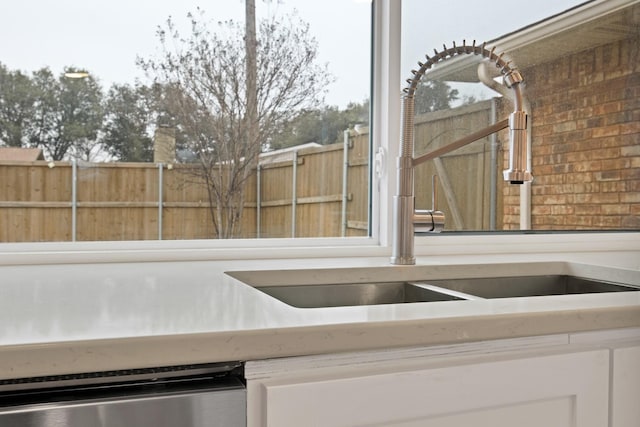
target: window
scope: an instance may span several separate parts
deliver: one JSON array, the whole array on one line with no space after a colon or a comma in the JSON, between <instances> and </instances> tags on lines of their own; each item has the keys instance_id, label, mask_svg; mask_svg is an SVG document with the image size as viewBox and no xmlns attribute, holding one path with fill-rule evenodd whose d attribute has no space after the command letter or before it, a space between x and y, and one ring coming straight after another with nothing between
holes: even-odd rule
<instances>
[{"instance_id":1,"label":"window","mask_svg":"<svg viewBox=\"0 0 640 427\"><path fill-rule=\"evenodd\" d=\"M316 38L319 55L315 64L321 69L327 64L331 82L318 109L311 108L294 123L261 140L261 156L254 173L243 182L248 189L239 226L221 248L243 247L380 244L379 255L388 250L400 116L400 90L415 64L443 44L488 40L509 54L523 73L530 110L533 185L507 186L501 180L507 138L504 132L469 145L416 169L417 208L431 208L432 175L439 175L437 205L447 216L446 230L634 230L639 228L638 77L638 5L628 0L539 2L530 6L509 4L476 11L474 2L373 1L376 16L372 19L370 2L350 1L307 2L293 1L256 3L258 19L287 16L296 8L297 23L310 23L308 35ZM127 240L126 248L153 248L130 240L200 239L193 247L209 247L211 238L220 234L212 223L234 220L233 214L210 212L207 188L192 183L207 177L191 173L199 155L215 155L221 145L190 145L187 131L176 124L176 111L161 103L171 99L185 109L194 99L172 86L156 88L145 71L162 82L158 73L162 52L156 29L162 26L168 45L172 39L165 22L170 15L181 36L191 35L187 11L196 19L213 20L212 28L232 32L224 21L234 19L244 32L244 1L224 2L224 7L207 6L201 18L195 2L138 2L87 5L68 2L25 2L5 8L0 29L5 39L16 41L0 58L2 77L18 79L48 66L57 82L81 87L94 79L106 96L114 83L128 84L130 91L122 89L111 98L112 106L131 97L138 101L136 78L153 94L151 108L143 101L141 109L155 120L150 127L140 116L142 134L128 145L131 162L122 162L123 147L114 146L115 154L99 146L97 159L94 146L81 144L62 161L36 160L19 176L16 161L0 160L0 242ZM416 145L419 154L463 136L497 119L505 118L512 107L505 97L477 82L477 64L464 58L441 63L433 73L432 93L444 88L448 109L428 112L417 119ZM19 119L8 119L0 127L0 144L7 148ZM307 131L321 146L287 145ZM248 154L235 152L213 166L227 167ZM116 57L128 65L117 65L111 78L100 67L113 64ZM289 239L289 237L352 236L348 239ZM90 76L75 80L64 71L88 71ZM72 12L86 17L64 25L59 24ZM34 28L45 29L46 36L28 39ZM99 53L96 62L85 61L83 53ZM336 114L346 120L342 126L331 127ZM154 156L147 137L160 144ZM144 34L132 36L130 30L143 28ZM28 138L19 142L27 147L35 144ZM110 197L105 181L116 189ZM140 169L130 174L125 163ZM100 37L85 45L91 33ZM118 18L104 18L115 9ZM206 135L205 129L197 128L196 136ZM167 152L177 159L161 159ZM27 62L13 59L22 53ZM376 45L371 59L371 37ZM583 85L580 91L567 83ZM62 55L55 45L65 45Z\"/></svg>"},{"instance_id":2,"label":"window","mask_svg":"<svg viewBox=\"0 0 640 427\"><path fill-rule=\"evenodd\" d=\"M366 237L371 235L369 181L369 105L371 81L371 2L335 0L319 2L297 1L255 1L255 44L245 23L247 1L130 1L88 2L35 0L4 5L0 20L0 36L9 41L0 56L0 242L162 240L231 238Z\"/></svg>"},{"instance_id":3,"label":"window","mask_svg":"<svg viewBox=\"0 0 640 427\"><path fill-rule=\"evenodd\" d=\"M640 61L639 26L640 6L634 1L602 1L554 0L519 3L495 0L490 4L467 1L436 1L404 0L402 14L402 67L405 79L429 55L446 47L484 42L512 59L523 75L525 104L529 117L532 184L510 185L503 182L502 173L508 162L508 131L502 131L420 165L416 170L416 203L419 208L431 207L432 176L436 176L437 206L447 217L445 231L486 230L636 230L640 228L640 136L638 100ZM501 88L494 80L499 74L493 64L486 70L488 85L480 83L478 59L471 54L436 64L423 78L416 96L416 154L424 154L507 117L514 107L509 98L512 91L500 92Z\"/></svg>"}]
</instances>

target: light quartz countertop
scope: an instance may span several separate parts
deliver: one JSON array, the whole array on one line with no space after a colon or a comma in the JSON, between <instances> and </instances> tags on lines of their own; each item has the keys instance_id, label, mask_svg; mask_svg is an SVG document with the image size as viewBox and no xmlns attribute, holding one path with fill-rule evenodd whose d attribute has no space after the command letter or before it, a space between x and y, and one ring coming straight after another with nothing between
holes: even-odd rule
<instances>
[{"instance_id":1,"label":"light quartz countertop","mask_svg":"<svg viewBox=\"0 0 640 427\"><path fill-rule=\"evenodd\" d=\"M426 279L464 277L490 277L494 275L567 274L640 284L640 251L609 252L567 255L555 253L470 256L443 256L419 257L415 267L390 266L386 256L326 258L151 262L117 262L35 265L0 265L0 380L5 379L162 366L184 365L234 360L255 360L279 357L410 346L421 346L640 326L640 292L438 302L304 309L291 307L266 295L230 276L226 272L268 270L276 279L282 270L303 270L306 276L315 274L317 280L341 281L357 275L387 280L397 273L422 276Z\"/></svg>"}]
</instances>

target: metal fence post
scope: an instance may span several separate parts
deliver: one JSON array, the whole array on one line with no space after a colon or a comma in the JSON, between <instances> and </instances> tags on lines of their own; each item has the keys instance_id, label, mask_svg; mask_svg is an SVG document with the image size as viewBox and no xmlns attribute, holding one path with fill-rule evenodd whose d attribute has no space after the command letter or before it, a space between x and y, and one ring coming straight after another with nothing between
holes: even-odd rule
<instances>
[{"instance_id":1,"label":"metal fence post","mask_svg":"<svg viewBox=\"0 0 640 427\"><path fill-rule=\"evenodd\" d=\"M257 187L256 190L256 238L261 238L261 165L259 164L257 165L256 178Z\"/></svg>"},{"instance_id":2,"label":"metal fence post","mask_svg":"<svg viewBox=\"0 0 640 427\"><path fill-rule=\"evenodd\" d=\"M348 160L349 152L348 154L349 146L349 139L350 131L346 129L343 134L343 166L342 199L341 227L341 233L342 237L346 237L347 227L347 213L348 191L348 176L349 158Z\"/></svg>"},{"instance_id":3,"label":"metal fence post","mask_svg":"<svg viewBox=\"0 0 640 427\"><path fill-rule=\"evenodd\" d=\"M158 163L158 240L163 240L163 172L164 166L162 163Z\"/></svg>"},{"instance_id":4,"label":"metal fence post","mask_svg":"<svg viewBox=\"0 0 640 427\"><path fill-rule=\"evenodd\" d=\"M292 188L292 207L291 222L292 220L291 229L291 237L296 238L296 226L297 192L297 174L298 152L294 150L293 155Z\"/></svg>"},{"instance_id":5,"label":"metal fence post","mask_svg":"<svg viewBox=\"0 0 640 427\"><path fill-rule=\"evenodd\" d=\"M75 158L71 159L72 167L72 199L71 203L72 213L72 234L72 241L75 242L77 237L77 162Z\"/></svg>"}]
</instances>

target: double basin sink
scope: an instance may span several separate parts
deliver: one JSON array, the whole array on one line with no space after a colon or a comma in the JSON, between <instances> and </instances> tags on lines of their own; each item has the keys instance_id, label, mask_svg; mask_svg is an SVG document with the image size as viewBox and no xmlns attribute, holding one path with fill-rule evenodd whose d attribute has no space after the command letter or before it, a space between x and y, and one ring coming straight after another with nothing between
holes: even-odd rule
<instances>
[{"instance_id":1,"label":"double basin sink","mask_svg":"<svg viewBox=\"0 0 640 427\"><path fill-rule=\"evenodd\" d=\"M622 283L605 277L591 278L566 273L560 264L553 268L543 270L551 274L536 274L530 266L524 270L528 270L526 275L481 276L462 278L447 278L419 279L421 268L415 267L411 270L397 270L399 274L392 274L394 267L363 269L263 271L259 272L231 272L227 274L288 305L299 308L312 308L449 301L546 296L577 294L623 292L640 292L640 285L633 280L626 280L633 283ZM388 280L395 276L409 276L398 280Z\"/></svg>"}]
</instances>

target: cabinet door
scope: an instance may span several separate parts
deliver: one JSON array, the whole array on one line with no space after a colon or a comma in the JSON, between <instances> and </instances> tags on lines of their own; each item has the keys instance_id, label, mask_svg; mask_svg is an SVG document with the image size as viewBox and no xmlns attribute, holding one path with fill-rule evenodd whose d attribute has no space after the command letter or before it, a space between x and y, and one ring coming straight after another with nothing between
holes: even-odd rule
<instances>
[{"instance_id":1,"label":"cabinet door","mask_svg":"<svg viewBox=\"0 0 640 427\"><path fill-rule=\"evenodd\" d=\"M261 426L293 426L403 426L455 427L470 425L501 427L534 427L545 426L600 427L608 425L609 350L593 350L588 352L547 355L478 363L438 366L418 370L293 383L264 382L261 386L263 407Z\"/></svg>"},{"instance_id":2,"label":"cabinet door","mask_svg":"<svg viewBox=\"0 0 640 427\"><path fill-rule=\"evenodd\" d=\"M640 424L640 345L636 345L622 348L617 348L613 350L613 371L612 390L611 427L638 427Z\"/></svg>"}]
</instances>

